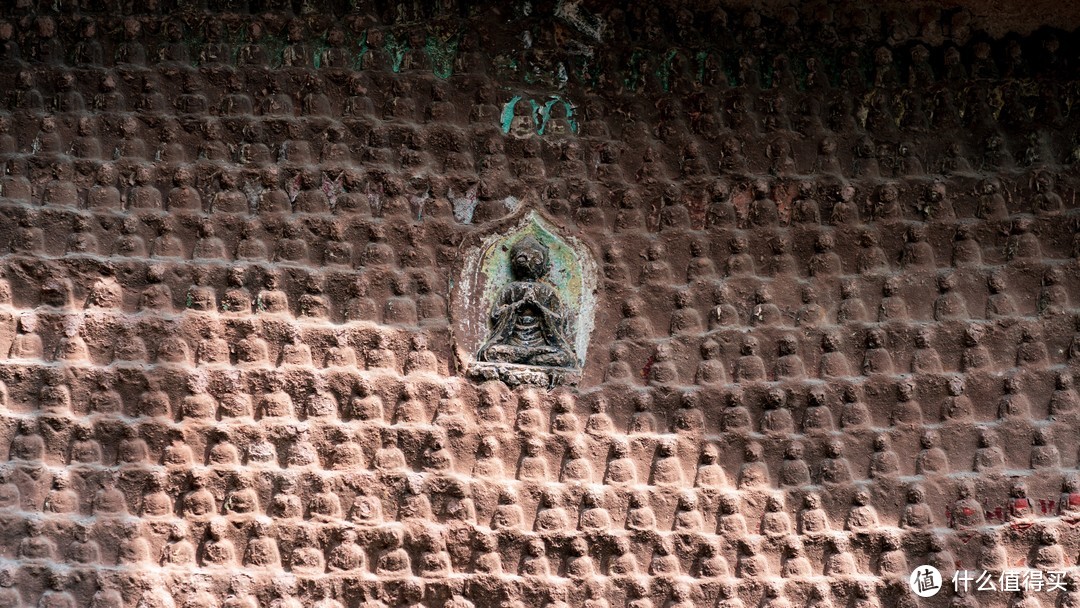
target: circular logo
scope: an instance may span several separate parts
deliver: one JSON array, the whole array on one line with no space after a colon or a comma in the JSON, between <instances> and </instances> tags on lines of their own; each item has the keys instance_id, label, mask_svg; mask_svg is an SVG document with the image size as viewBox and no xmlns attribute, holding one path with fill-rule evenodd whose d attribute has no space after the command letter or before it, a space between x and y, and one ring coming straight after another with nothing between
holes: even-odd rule
<instances>
[{"instance_id":1,"label":"circular logo","mask_svg":"<svg viewBox=\"0 0 1080 608\"><path fill-rule=\"evenodd\" d=\"M909 586L914 593L920 597L927 598L935 595L942 589L942 577L939 571L932 566L926 565L916 567L909 577Z\"/></svg>"}]
</instances>

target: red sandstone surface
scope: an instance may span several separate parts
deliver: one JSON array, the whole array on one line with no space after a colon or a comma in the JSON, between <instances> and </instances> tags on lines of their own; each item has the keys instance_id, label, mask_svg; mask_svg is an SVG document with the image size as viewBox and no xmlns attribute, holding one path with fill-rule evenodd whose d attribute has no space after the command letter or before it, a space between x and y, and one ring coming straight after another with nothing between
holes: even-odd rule
<instances>
[{"instance_id":1,"label":"red sandstone surface","mask_svg":"<svg viewBox=\"0 0 1080 608\"><path fill-rule=\"evenodd\" d=\"M0 456L0 606L84 607L666 606L1080 606L1079 400L1072 380L1080 360L1080 216L1077 211L1077 39L1068 5L1051 14L981 2L970 7L812 3L763 10L714 2L608 3L150 2L19 0L0 12ZM554 389L470 380L455 359L451 298L466 245L532 210L583 245L601 266L595 325L580 383ZM1060 589L1031 593L951 592L957 571L1068 572ZM908 575L922 563L938 567L950 589L921 600L908 588Z\"/></svg>"}]
</instances>

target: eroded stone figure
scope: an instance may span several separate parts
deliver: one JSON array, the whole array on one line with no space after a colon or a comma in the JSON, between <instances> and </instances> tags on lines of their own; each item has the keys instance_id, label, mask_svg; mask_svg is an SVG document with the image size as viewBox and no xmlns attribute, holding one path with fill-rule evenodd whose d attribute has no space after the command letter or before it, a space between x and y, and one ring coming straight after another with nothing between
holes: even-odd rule
<instances>
[{"instance_id":1,"label":"eroded stone figure","mask_svg":"<svg viewBox=\"0 0 1080 608\"><path fill-rule=\"evenodd\" d=\"M481 361L560 367L573 367L577 360L566 336L567 317L560 298L553 288L539 281L551 267L547 248L532 236L527 236L513 245L510 254L513 280L502 289L491 312L492 333L487 342L481 347L478 357Z\"/></svg>"}]
</instances>

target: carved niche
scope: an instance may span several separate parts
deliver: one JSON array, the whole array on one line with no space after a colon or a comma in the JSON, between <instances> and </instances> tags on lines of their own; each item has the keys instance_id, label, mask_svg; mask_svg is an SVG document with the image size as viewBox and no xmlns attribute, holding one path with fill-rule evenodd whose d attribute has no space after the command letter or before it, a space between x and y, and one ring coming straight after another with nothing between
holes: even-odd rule
<instances>
[{"instance_id":1,"label":"carved niche","mask_svg":"<svg viewBox=\"0 0 1080 608\"><path fill-rule=\"evenodd\" d=\"M588 248L572 237L561 234L554 224L535 211L528 211L501 229L463 245L459 272L451 286L451 307L456 357L465 374L480 380L500 379L510 385L529 384L545 386L576 383L580 377L593 324L597 285L596 267Z\"/></svg>"}]
</instances>

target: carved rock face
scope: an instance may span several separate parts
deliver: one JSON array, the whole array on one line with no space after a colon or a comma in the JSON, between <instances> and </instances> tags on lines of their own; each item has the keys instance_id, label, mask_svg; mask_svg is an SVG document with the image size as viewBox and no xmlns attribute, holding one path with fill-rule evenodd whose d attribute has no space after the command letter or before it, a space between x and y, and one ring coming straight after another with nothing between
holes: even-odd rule
<instances>
[{"instance_id":1,"label":"carved rock face","mask_svg":"<svg viewBox=\"0 0 1080 608\"><path fill-rule=\"evenodd\" d=\"M952 8L821 2L783 8L721 0L673 3L515 2L497 15L478 2L177 0L50 2L0 2L0 73L11 76L0 100L0 430L0 606L444 607L451 608L907 606L906 578L918 562L938 567L1066 569L1080 546L1080 479L1074 476L1080 407L1074 380L1080 358L1080 234L1075 193L1080 187L1080 121L1073 103L1080 3L1027 0L1020 13L983 0ZM1025 607L1080 605L1076 581L1063 591L980 602ZM946 592L925 605L973 605ZM53 5L79 4L79 16L46 14Z\"/></svg>"}]
</instances>

